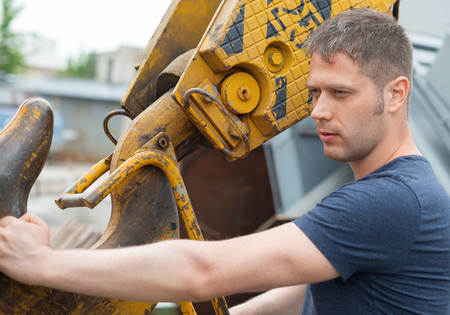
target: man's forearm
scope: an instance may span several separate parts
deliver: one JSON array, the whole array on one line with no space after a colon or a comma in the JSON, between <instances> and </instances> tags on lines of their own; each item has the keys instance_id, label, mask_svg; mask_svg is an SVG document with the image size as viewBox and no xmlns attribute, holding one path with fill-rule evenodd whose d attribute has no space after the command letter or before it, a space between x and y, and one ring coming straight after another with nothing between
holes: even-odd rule
<instances>
[{"instance_id":1,"label":"man's forearm","mask_svg":"<svg viewBox=\"0 0 450 315\"><path fill-rule=\"evenodd\" d=\"M0 219L0 271L20 282L30 285L39 285L81 294L132 300L161 302L166 301L189 301L206 300L217 296L210 296L227 289L232 292L233 288L217 285L215 281L205 281L212 278L212 274L226 275L226 272L214 270L215 260L220 254L213 252L216 247L220 252L224 252L221 241L216 243L183 240L169 241L148 245L116 249L100 250L77 250L55 251L50 248L49 228L42 220L32 213L27 213L22 218L6 217Z\"/></svg>"},{"instance_id":2,"label":"man's forearm","mask_svg":"<svg viewBox=\"0 0 450 315\"><path fill-rule=\"evenodd\" d=\"M324 281L338 276L337 271L307 237L293 224L288 224L263 232L228 240L213 242L204 242L184 240L167 241L154 244L126 248L103 250L83 250L53 251L49 244L49 230L45 223L33 214L29 213L19 219L8 217L0 219L0 271L20 282L31 285L38 285L82 294L140 301L158 302L173 301L204 301L215 297L237 293L265 291L273 288L304 283ZM292 251L295 247L303 250Z\"/></svg>"},{"instance_id":3,"label":"man's forearm","mask_svg":"<svg viewBox=\"0 0 450 315\"><path fill-rule=\"evenodd\" d=\"M301 314L306 285L299 285L295 286L274 289L264 293L242 304L230 309L230 315L277 315L281 314L286 315L296 315Z\"/></svg>"},{"instance_id":4,"label":"man's forearm","mask_svg":"<svg viewBox=\"0 0 450 315\"><path fill-rule=\"evenodd\" d=\"M193 256L201 253L196 242L178 240L144 246L125 248L114 250L84 250L54 251L46 261L45 271L39 279L38 285L89 295L140 301L152 301L156 302L175 301L195 301L200 299L197 287L201 285L201 278L198 285L194 280L201 277L193 274L202 267L201 263ZM189 251L184 249L189 246Z\"/></svg>"}]
</instances>

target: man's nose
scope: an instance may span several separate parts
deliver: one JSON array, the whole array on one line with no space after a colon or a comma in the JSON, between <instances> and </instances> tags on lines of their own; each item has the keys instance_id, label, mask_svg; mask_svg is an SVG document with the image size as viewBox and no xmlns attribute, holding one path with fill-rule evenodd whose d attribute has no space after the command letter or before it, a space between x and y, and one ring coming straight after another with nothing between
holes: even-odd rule
<instances>
[{"instance_id":1,"label":"man's nose","mask_svg":"<svg viewBox=\"0 0 450 315\"><path fill-rule=\"evenodd\" d=\"M332 116L332 114L329 108L329 101L328 103L326 99L322 94L315 99L313 97L313 109L311 113L311 118L315 120L331 120Z\"/></svg>"}]
</instances>

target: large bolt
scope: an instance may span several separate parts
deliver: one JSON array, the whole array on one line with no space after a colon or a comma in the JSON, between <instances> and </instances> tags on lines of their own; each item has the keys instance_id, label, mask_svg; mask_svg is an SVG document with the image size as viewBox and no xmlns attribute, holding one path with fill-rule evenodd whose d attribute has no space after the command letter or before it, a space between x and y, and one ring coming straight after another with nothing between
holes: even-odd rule
<instances>
[{"instance_id":1,"label":"large bolt","mask_svg":"<svg viewBox=\"0 0 450 315\"><path fill-rule=\"evenodd\" d=\"M160 147L164 149L168 147L168 140L164 137L160 137L162 138L159 138L158 142Z\"/></svg>"},{"instance_id":2,"label":"large bolt","mask_svg":"<svg viewBox=\"0 0 450 315\"><path fill-rule=\"evenodd\" d=\"M238 91L238 95L241 100L245 101L249 99L250 99L251 95L250 89L245 85L243 85L239 87Z\"/></svg>"},{"instance_id":3,"label":"large bolt","mask_svg":"<svg viewBox=\"0 0 450 315\"><path fill-rule=\"evenodd\" d=\"M272 66L277 66L281 65L283 61L283 57L281 53L270 53L268 58L269 62Z\"/></svg>"}]
</instances>

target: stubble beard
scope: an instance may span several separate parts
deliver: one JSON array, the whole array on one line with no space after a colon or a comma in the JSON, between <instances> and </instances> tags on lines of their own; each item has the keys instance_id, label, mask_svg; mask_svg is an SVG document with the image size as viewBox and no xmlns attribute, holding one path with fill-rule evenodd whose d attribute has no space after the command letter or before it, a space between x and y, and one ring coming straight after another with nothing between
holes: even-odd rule
<instances>
[{"instance_id":1,"label":"stubble beard","mask_svg":"<svg viewBox=\"0 0 450 315\"><path fill-rule=\"evenodd\" d=\"M383 132L384 128L376 128L376 131L364 129L364 132L360 132L354 135L349 138L345 135L339 133L343 143L344 143L343 148L335 147L331 144L323 143L324 147L324 154L329 158L341 162L359 162L366 158L378 145L383 137L385 136ZM381 96L377 101L373 109L372 118L376 120L376 123L384 124L384 119L377 119L383 113L384 105L385 105Z\"/></svg>"}]
</instances>

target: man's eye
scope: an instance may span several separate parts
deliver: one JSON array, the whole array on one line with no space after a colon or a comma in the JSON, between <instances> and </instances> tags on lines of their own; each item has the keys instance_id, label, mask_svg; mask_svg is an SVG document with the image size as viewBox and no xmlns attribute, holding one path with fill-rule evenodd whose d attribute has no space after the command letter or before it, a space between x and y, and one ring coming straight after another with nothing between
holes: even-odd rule
<instances>
[{"instance_id":1,"label":"man's eye","mask_svg":"<svg viewBox=\"0 0 450 315\"><path fill-rule=\"evenodd\" d=\"M333 92L337 95L341 95L339 96L344 95L347 93L345 91L337 90L336 90Z\"/></svg>"}]
</instances>

